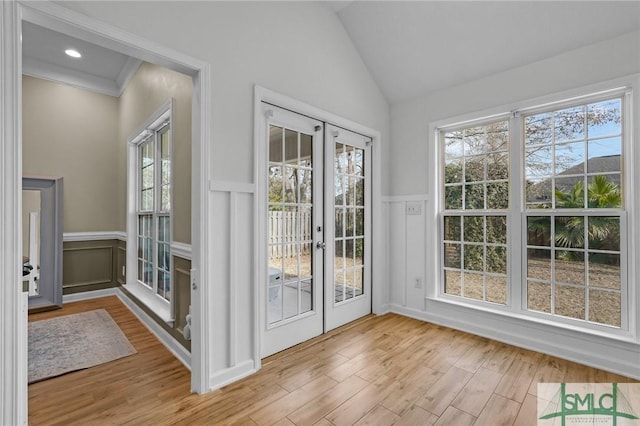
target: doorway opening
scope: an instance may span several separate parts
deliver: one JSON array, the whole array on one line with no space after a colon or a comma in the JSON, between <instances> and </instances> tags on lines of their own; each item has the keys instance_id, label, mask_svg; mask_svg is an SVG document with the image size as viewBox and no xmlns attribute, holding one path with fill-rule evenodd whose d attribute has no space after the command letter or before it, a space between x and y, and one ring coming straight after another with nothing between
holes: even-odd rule
<instances>
[{"instance_id":1,"label":"doorway opening","mask_svg":"<svg viewBox=\"0 0 640 426\"><path fill-rule=\"evenodd\" d=\"M207 351L206 332L208 315L205 308L207 297L206 277L208 270L206 263L201 260L207 256L208 242L203 236L208 234L206 228L209 164L209 149L208 136L210 101L209 65L206 63L138 37L53 4L16 4L5 21L12 24L5 27L4 33L13 44L14 50L19 58L23 50L19 42L23 23L29 23L96 44L103 47L190 76L193 91L191 129L191 150L187 155L191 157L191 184L188 190L191 194L191 276L189 282L192 303L191 316L192 324L191 331L192 343L190 364L191 374L191 387L193 392L205 392L209 390L208 375L209 356ZM16 418L26 418L26 334L22 324L26 324L26 309L5 312L8 319L3 323L16 326L6 330L18 344L11 362L14 371L18 371L25 381L14 381L15 389L3 389L16 396ZM6 70L12 81L16 95L16 104L21 105L21 76L23 71L21 61L17 60ZM17 180L22 171L19 160L15 167L4 171L8 181L17 183L12 193L18 194L21 188ZM13 139L12 151L17 159L21 157L22 143L19 132L14 132L19 136ZM18 109L7 115L18 128L22 127L22 112ZM6 207L19 212L22 207L17 195ZM20 242L15 242L14 246L6 247L11 251L20 252ZM20 224L20 218L16 217L16 225Z\"/></svg>"},{"instance_id":2,"label":"doorway opening","mask_svg":"<svg viewBox=\"0 0 640 426\"><path fill-rule=\"evenodd\" d=\"M331 124L340 120L303 108L293 108L276 95L275 100L256 97L257 171L259 189L257 204L258 230L259 288L257 305L260 318L260 359L326 332L372 312L372 263L371 212L373 188L372 133L349 131L349 123Z\"/></svg>"}]
</instances>

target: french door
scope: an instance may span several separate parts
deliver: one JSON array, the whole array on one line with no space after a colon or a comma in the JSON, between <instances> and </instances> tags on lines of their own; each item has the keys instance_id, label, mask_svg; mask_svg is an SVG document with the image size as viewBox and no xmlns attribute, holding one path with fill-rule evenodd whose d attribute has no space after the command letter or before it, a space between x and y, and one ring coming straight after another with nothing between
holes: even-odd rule
<instances>
[{"instance_id":1,"label":"french door","mask_svg":"<svg viewBox=\"0 0 640 426\"><path fill-rule=\"evenodd\" d=\"M263 104L266 138L266 206L266 285L261 298L263 317L262 343L261 354L264 357L302 342L366 314L371 311L369 188L369 153L366 138L308 117L267 104Z\"/></svg>"},{"instance_id":2,"label":"french door","mask_svg":"<svg viewBox=\"0 0 640 426\"><path fill-rule=\"evenodd\" d=\"M371 312L371 250L370 177L371 171L370 138L327 124L326 132L325 153L326 163L325 172L326 204L325 213L327 228L325 234L327 242L326 249L325 332L361 317Z\"/></svg>"}]
</instances>

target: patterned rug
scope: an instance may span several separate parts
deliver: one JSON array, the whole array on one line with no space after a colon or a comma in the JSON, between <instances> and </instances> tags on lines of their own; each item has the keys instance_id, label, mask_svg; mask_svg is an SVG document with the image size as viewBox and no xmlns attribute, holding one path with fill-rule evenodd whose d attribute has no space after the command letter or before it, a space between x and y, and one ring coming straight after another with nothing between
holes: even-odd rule
<instances>
[{"instance_id":1,"label":"patterned rug","mask_svg":"<svg viewBox=\"0 0 640 426\"><path fill-rule=\"evenodd\" d=\"M28 383L32 383L71 372L91 367L131 355L137 352L111 317L104 309L100 309L87 312L69 315L51 319L32 322L28 324Z\"/></svg>"}]
</instances>

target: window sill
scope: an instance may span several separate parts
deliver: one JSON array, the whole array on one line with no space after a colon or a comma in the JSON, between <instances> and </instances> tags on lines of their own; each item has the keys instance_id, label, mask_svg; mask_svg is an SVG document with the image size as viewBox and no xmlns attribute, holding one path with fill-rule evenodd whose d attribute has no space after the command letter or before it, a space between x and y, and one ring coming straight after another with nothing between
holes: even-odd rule
<instances>
[{"instance_id":1,"label":"window sill","mask_svg":"<svg viewBox=\"0 0 640 426\"><path fill-rule=\"evenodd\" d=\"M124 289L141 302L154 313L164 322L172 326L175 320L172 315L170 303L166 301L159 296L155 295L151 290L138 283L130 283L123 286Z\"/></svg>"},{"instance_id":2,"label":"window sill","mask_svg":"<svg viewBox=\"0 0 640 426\"><path fill-rule=\"evenodd\" d=\"M447 304L447 305L459 307L463 309L481 312L492 315L511 318L526 326L537 326L554 328L561 334L565 334L568 336L575 336L576 334L587 335L619 342L624 345L630 343L636 345L639 343L634 335L630 332L625 330L612 327L611 332L581 326L553 320L541 317L534 314L529 315L527 314L510 311L506 309L494 308L467 303L463 301L453 300L446 297L425 297L426 303Z\"/></svg>"}]
</instances>

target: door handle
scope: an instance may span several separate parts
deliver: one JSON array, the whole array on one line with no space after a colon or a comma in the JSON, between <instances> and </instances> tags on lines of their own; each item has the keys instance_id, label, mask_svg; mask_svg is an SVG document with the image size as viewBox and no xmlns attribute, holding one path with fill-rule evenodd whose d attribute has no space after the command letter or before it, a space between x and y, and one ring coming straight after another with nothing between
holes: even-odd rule
<instances>
[{"instance_id":1,"label":"door handle","mask_svg":"<svg viewBox=\"0 0 640 426\"><path fill-rule=\"evenodd\" d=\"M319 249L323 249L323 251L326 247L326 243L321 241L318 241L316 244L316 248Z\"/></svg>"}]
</instances>

